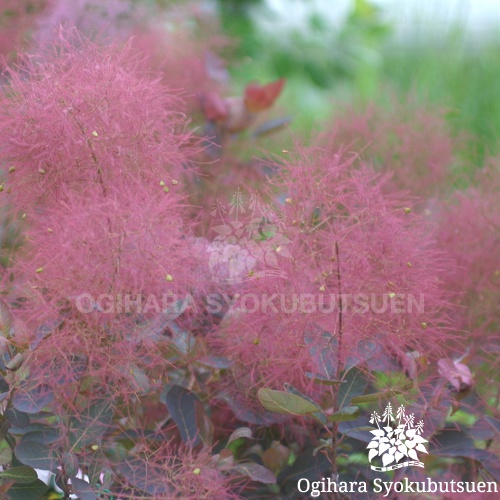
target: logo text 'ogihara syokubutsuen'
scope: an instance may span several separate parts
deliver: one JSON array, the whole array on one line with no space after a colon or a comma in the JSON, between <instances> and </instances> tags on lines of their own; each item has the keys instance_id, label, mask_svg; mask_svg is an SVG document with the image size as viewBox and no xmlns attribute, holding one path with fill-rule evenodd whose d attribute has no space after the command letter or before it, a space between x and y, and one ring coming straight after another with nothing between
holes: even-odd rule
<instances>
[{"instance_id":1,"label":"logo text 'ogihara syokubutsuen'","mask_svg":"<svg viewBox=\"0 0 500 500\"><path fill-rule=\"evenodd\" d=\"M416 423L414 414L406 413L405 407L400 405L394 416L392 405L388 403L381 416L376 412L372 413L369 422L377 427L369 431L373 436L367 447L371 471L385 472L408 467L424 467L424 463L419 460L418 453L428 453L425 444L429 441L422 437L425 424L421 420ZM476 493L498 493L498 484L494 481L459 481L452 479L444 481L437 481L429 477L416 480L412 480L407 477L402 477L398 480L386 481L385 477L376 477L371 481L344 481L338 475L336 479L332 477L324 477L315 481L305 478L298 479L297 490L301 493L316 498L328 493L336 493L347 494L372 492L380 495L385 498L401 493L410 494L446 494L450 493L469 495ZM371 464L375 461L381 462L382 466Z\"/></svg>"},{"instance_id":2,"label":"logo text 'ogihara syokubutsuen'","mask_svg":"<svg viewBox=\"0 0 500 500\"><path fill-rule=\"evenodd\" d=\"M424 443L429 442L421 436L425 423L421 420L414 426L415 414L406 414L404 406L400 405L394 417L391 403L388 403L381 417L377 412L373 412L369 421L378 428L370 431L373 437L367 447L369 451L368 456L370 463L379 456L383 467L371 465L371 470L383 472L410 466L425 467L419 460L417 452L428 453Z\"/></svg>"},{"instance_id":3,"label":"logo text 'ogihara syokubutsuen'","mask_svg":"<svg viewBox=\"0 0 500 500\"><path fill-rule=\"evenodd\" d=\"M277 214L272 205L264 203L257 192L247 195L238 188L227 205L216 199L211 211L211 216L220 223L211 228L217 235L207 249L209 255L209 266L213 281L222 284L233 284L269 276L275 277L286 278L286 273L280 269L280 259L291 257L287 245L291 242L282 232L284 225L283 217Z\"/></svg>"}]
</instances>

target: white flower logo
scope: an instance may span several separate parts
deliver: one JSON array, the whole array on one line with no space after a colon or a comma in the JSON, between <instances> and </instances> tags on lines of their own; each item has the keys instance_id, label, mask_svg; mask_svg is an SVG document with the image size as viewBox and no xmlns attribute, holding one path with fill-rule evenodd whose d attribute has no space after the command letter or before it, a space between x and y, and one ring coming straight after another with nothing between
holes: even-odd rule
<instances>
[{"instance_id":1,"label":"white flower logo","mask_svg":"<svg viewBox=\"0 0 500 500\"><path fill-rule=\"evenodd\" d=\"M219 216L223 224L211 228L218 234L206 250L210 253L209 264L212 275L212 279L218 283L231 284L268 276L286 277L285 273L279 269L279 257L289 258L290 254L286 245L291 241L279 232L283 221L277 217L271 207L262 205L257 194L251 196L248 211L250 217L244 217L247 212L244 206L242 193L238 190L233 197L228 209L217 200L211 213L213 217ZM228 212L236 219L225 222L224 217Z\"/></svg>"},{"instance_id":2,"label":"white flower logo","mask_svg":"<svg viewBox=\"0 0 500 500\"><path fill-rule=\"evenodd\" d=\"M383 467L378 467L371 464L371 469L377 471L387 471L409 466L424 467L423 463L419 461L417 451L424 453L428 453L424 445L428 441L421 436L424 425L423 421L419 421L414 428L414 414L405 415L405 407L401 405L397 411L396 418L393 415L392 405L389 402L381 418L377 412L373 412L370 419L370 423L377 425L377 429L370 431L374 436L366 448L369 450L368 458L371 463L376 457L381 457ZM402 462L399 461L405 458L413 459ZM379 422L386 423L386 425L381 427Z\"/></svg>"}]
</instances>

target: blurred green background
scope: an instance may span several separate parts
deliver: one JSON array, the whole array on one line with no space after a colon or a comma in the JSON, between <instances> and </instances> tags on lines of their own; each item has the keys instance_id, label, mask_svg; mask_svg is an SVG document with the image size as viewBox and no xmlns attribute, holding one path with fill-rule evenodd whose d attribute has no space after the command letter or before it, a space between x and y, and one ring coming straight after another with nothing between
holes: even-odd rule
<instances>
[{"instance_id":1,"label":"blurred green background","mask_svg":"<svg viewBox=\"0 0 500 500\"><path fill-rule=\"evenodd\" d=\"M493 0L402 1L380 0L218 0L218 7L224 31L238 42L230 69L235 89L241 89L250 80L270 81L279 77L287 77L286 91L279 102L293 118L292 129L305 134L348 103L362 107L371 101L388 107L395 99L404 102L409 96L427 106L444 109L452 130L467 135L464 151L470 168L481 166L489 155L498 155L500 151L500 34L497 23L500 18L500 2Z\"/></svg>"}]
</instances>

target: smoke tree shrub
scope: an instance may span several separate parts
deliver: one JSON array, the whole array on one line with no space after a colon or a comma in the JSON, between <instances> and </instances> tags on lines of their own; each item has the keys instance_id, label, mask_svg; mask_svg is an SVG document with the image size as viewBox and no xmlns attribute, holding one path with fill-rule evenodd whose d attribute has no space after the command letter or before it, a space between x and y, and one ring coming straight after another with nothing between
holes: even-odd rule
<instances>
[{"instance_id":1,"label":"smoke tree shrub","mask_svg":"<svg viewBox=\"0 0 500 500\"><path fill-rule=\"evenodd\" d=\"M439 244L448 254L454 258L457 265L448 272L445 278L448 287L457 292L456 301L460 306L455 312L453 319L456 330L460 332L464 339L465 348L463 354L474 369L477 386L481 388L482 397L486 406L494 406L498 397L495 379L498 369L499 319L500 315L498 298L500 291L500 276L498 260L499 231L500 225L498 205L499 201L498 160L493 159L485 169L478 172L472 185L463 192L454 193L450 200L440 206L437 215L439 227Z\"/></svg>"},{"instance_id":2,"label":"smoke tree shrub","mask_svg":"<svg viewBox=\"0 0 500 500\"><path fill-rule=\"evenodd\" d=\"M385 179L364 165L355 166L356 158L342 151L317 146L299 147L283 159L280 171L272 180L272 197L282 201L277 221L268 216L267 223L284 236L272 248L277 254L288 253L280 262L281 278L260 277L234 287L235 303L221 325L213 346L221 355L234 361L224 388L225 398L240 419L253 423L273 421L271 416L257 411L263 388L281 391L287 387L313 398L336 414L344 405L339 390L330 388L345 377L371 369L406 373L411 381L418 377L416 359L425 352L426 359L436 361L445 352L444 345L453 351L453 337L447 317L450 307L441 276L450 263L435 247L435 239L421 217L412 213L406 198L383 193ZM263 272L258 263L251 271L256 275ZM334 472L336 456L330 456ZM275 421L284 422L280 415ZM253 233L259 235L258 226Z\"/></svg>"},{"instance_id":3,"label":"smoke tree shrub","mask_svg":"<svg viewBox=\"0 0 500 500\"><path fill-rule=\"evenodd\" d=\"M261 123L283 90L284 80L248 84L239 94L230 92L224 63L187 34L189 23L169 12L166 19L178 27L163 34L158 24L115 23L111 14L107 42L91 42L74 30L62 31L7 70L1 95L0 146L2 204L22 229L22 246L5 252L0 307L0 494L10 498L41 498L48 489L33 469L48 471L66 498L296 498L298 478L373 481L366 457L373 409L389 401L404 404L424 423L429 446L425 474L456 479L499 479L494 360L497 344L498 173L493 166L478 176L474 187L443 199L457 150L441 117L413 106L391 112L374 107L364 114L337 117L337 135L325 134L308 147L297 142L272 160L246 159L255 140L289 123L285 117ZM69 17L85 31L106 30L100 10L83 8L96 2L80 2L77 20L62 2L53 2L51 12ZM242 189L252 201L244 218L239 196L217 224L218 196ZM102 7L117 14L126 2L112 2ZM404 478L405 470L379 476L386 480ZM433 207L420 217L412 207ZM207 42L211 49L225 43L222 39ZM191 117L203 126L192 132ZM183 91L187 103L169 89ZM138 36L126 42L129 31Z\"/></svg>"},{"instance_id":4,"label":"smoke tree shrub","mask_svg":"<svg viewBox=\"0 0 500 500\"><path fill-rule=\"evenodd\" d=\"M180 314L175 299L204 290L197 267L202 256L191 248L189 223L185 218L183 187L194 150L186 133L178 100L167 93L157 81L143 77L129 50L117 51L112 47L99 48L73 32L61 32L51 54L26 58L20 68L9 73L10 83L2 96L4 137L0 146L10 171L2 191L19 211L25 224L25 245L10 270L16 278L10 285L17 304L16 319L22 321L33 335L15 337L4 366L15 371L10 380L15 388L14 410L35 414L48 404L57 416L58 436L50 441L54 468L62 455L70 454L72 464L106 468L99 444L106 429L119 417L123 433L129 427L144 432L136 414L139 397L156 391L164 376L165 366L170 364L161 341L170 321ZM224 492L224 480L215 470L210 477L210 463L201 459L199 468L206 480L190 486L193 498L203 498L205 487ZM28 465L36 463L29 450L35 446L28 440L17 445L15 453ZM150 493L161 487L163 494L176 487L177 476L163 474L162 485L144 486ZM67 492L74 467L63 465L60 487ZM133 462L139 474L147 469L147 456L138 452ZM151 317L164 317L162 324L150 324ZM114 466L124 469L129 462ZM148 481L138 478L133 485ZM178 470L179 482L185 476ZM73 476L73 489L79 484Z\"/></svg>"}]
</instances>

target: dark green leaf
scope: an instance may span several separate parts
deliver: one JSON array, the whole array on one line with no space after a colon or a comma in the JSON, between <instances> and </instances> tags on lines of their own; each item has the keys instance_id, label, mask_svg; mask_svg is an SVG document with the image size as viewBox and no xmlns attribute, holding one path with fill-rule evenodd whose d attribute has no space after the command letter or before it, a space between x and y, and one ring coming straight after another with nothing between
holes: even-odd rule
<instances>
[{"instance_id":1,"label":"dark green leaf","mask_svg":"<svg viewBox=\"0 0 500 500\"><path fill-rule=\"evenodd\" d=\"M15 409L25 413L32 414L38 413L53 401L53 393L51 388L48 385L42 384L37 386L27 386L16 390L12 399L12 404Z\"/></svg>"},{"instance_id":2,"label":"dark green leaf","mask_svg":"<svg viewBox=\"0 0 500 500\"><path fill-rule=\"evenodd\" d=\"M116 469L126 482L126 483L139 489L146 493L152 495L156 498L173 498L165 495L172 494L173 488L169 485L165 479L165 468L148 463L147 459L131 458L123 461L117 464Z\"/></svg>"},{"instance_id":3,"label":"dark green leaf","mask_svg":"<svg viewBox=\"0 0 500 500\"><path fill-rule=\"evenodd\" d=\"M57 460L55 452L46 445L40 443L29 441L22 441L15 447L15 455L20 462L31 467L38 469L51 470L57 466Z\"/></svg>"},{"instance_id":4,"label":"dark green leaf","mask_svg":"<svg viewBox=\"0 0 500 500\"><path fill-rule=\"evenodd\" d=\"M1 442L0 447L0 466L2 466L11 465L13 454L12 449L9 442L5 440Z\"/></svg>"},{"instance_id":5,"label":"dark green leaf","mask_svg":"<svg viewBox=\"0 0 500 500\"><path fill-rule=\"evenodd\" d=\"M11 336L11 329L13 325L14 320L9 306L5 303L3 299L0 299L0 333L3 337L7 338Z\"/></svg>"},{"instance_id":6,"label":"dark green leaf","mask_svg":"<svg viewBox=\"0 0 500 500\"><path fill-rule=\"evenodd\" d=\"M31 441L38 442L44 444L50 444L54 443L60 439L60 434L56 428L52 428L47 426L46 428L26 433L21 439L21 441Z\"/></svg>"},{"instance_id":7,"label":"dark green leaf","mask_svg":"<svg viewBox=\"0 0 500 500\"><path fill-rule=\"evenodd\" d=\"M79 500L97 500L97 497L91 485L85 481L81 479L75 477L71 477L71 482L73 493L78 496Z\"/></svg>"},{"instance_id":8,"label":"dark green leaf","mask_svg":"<svg viewBox=\"0 0 500 500\"><path fill-rule=\"evenodd\" d=\"M73 453L63 453L61 461L62 461L62 465L64 472L67 476L74 476L78 473L79 465L78 457Z\"/></svg>"},{"instance_id":9,"label":"dark green leaf","mask_svg":"<svg viewBox=\"0 0 500 500\"><path fill-rule=\"evenodd\" d=\"M254 410L250 408L246 408L239 402L228 394L222 394L218 397L222 400L225 401L231 410L239 420L254 425L269 425L275 423L284 423L289 418L285 415L282 415L268 411L264 409L258 409Z\"/></svg>"},{"instance_id":10,"label":"dark green leaf","mask_svg":"<svg viewBox=\"0 0 500 500\"><path fill-rule=\"evenodd\" d=\"M199 363L212 368L219 369L226 369L230 367L234 362L224 357L220 357L211 355L210 356L206 356L198 360Z\"/></svg>"},{"instance_id":11,"label":"dark green leaf","mask_svg":"<svg viewBox=\"0 0 500 500\"><path fill-rule=\"evenodd\" d=\"M129 365L125 365L119 370L129 382L134 392L139 395L145 395L149 393L151 386L149 378L145 372L135 364L131 364Z\"/></svg>"},{"instance_id":12,"label":"dark green leaf","mask_svg":"<svg viewBox=\"0 0 500 500\"><path fill-rule=\"evenodd\" d=\"M229 438L226 446L230 444L232 442L238 439L242 438L246 438L251 439L252 437L252 431L250 428L246 427L241 427L232 432L232 433Z\"/></svg>"},{"instance_id":13,"label":"dark green leaf","mask_svg":"<svg viewBox=\"0 0 500 500\"><path fill-rule=\"evenodd\" d=\"M305 415L317 412L323 410L318 405L307 400L302 397L292 393L264 388L260 388L257 394L260 402L264 408L270 411L282 414L299 415Z\"/></svg>"},{"instance_id":14,"label":"dark green leaf","mask_svg":"<svg viewBox=\"0 0 500 500\"><path fill-rule=\"evenodd\" d=\"M0 375L0 393L7 393L9 390L9 385L3 376Z\"/></svg>"},{"instance_id":15,"label":"dark green leaf","mask_svg":"<svg viewBox=\"0 0 500 500\"><path fill-rule=\"evenodd\" d=\"M429 453L441 456L463 456L461 455L465 450L474 449L474 441L468 437L466 433L459 429L455 428L446 428L434 436L429 446Z\"/></svg>"},{"instance_id":16,"label":"dark green leaf","mask_svg":"<svg viewBox=\"0 0 500 500\"><path fill-rule=\"evenodd\" d=\"M379 357L381 352L381 348L379 344L372 340L363 340L358 343L354 352L349 355L345 364L345 368L349 369L355 366L357 366L375 357Z\"/></svg>"},{"instance_id":17,"label":"dark green leaf","mask_svg":"<svg viewBox=\"0 0 500 500\"><path fill-rule=\"evenodd\" d=\"M499 419L488 416L485 416L484 418L489 424L496 434L500 434L500 421Z\"/></svg>"},{"instance_id":18,"label":"dark green leaf","mask_svg":"<svg viewBox=\"0 0 500 500\"><path fill-rule=\"evenodd\" d=\"M11 426L10 422L9 422L6 420L0 420L0 441L2 441L7 435Z\"/></svg>"},{"instance_id":19,"label":"dark green leaf","mask_svg":"<svg viewBox=\"0 0 500 500\"><path fill-rule=\"evenodd\" d=\"M194 347L196 342L196 338L188 332L182 329L175 323L170 323L170 329L172 333L172 338L173 344L177 350L181 353L185 355L189 353Z\"/></svg>"},{"instance_id":20,"label":"dark green leaf","mask_svg":"<svg viewBox=\"0 0 500 500\"><path fill-rule=\"evenodd\" d=\"M364 376L363 372L362 372L356 368L350 368L343 378L343 383L339 386L337 400L338 408L341 409L349 404L353 398L362 395L366 388L368 383Z\"/></svg>"},{"instance_id":21,"label":"dark green leaf","mask_svg":"<svg viewBox=\"0 0 500 500\"><path fill-rule=\"evenodd\" d=\"M234 465L231 469L249 477L254 481L260 482L266 484L276 484L276 477L270 470L263 466L252 462L247 463Z\"/></svg>"},{"instance_id":22,"label":"dark green leaf","mask_svg":"<svg viewBox=\"0 0 500 500\"><path fill-rule=\"evenodd\" d=\"M41 325L35 330L34 335L34 340L30 344L30 351L36 349L43 339L54 331L62 324L63 320L61 319L51 321L47 322Z\"/></svg>"},{"instance_id":23,"label":"dark green leaf","mask_svg":"<svg viewBox=\"0 0 500 500\"><path fill-rule=\"evenodd\" d=\"M301 498L296 494L298 481L303 478L313 481L326 477L330 468L330 464L327 458L323 453L313 454L314 448L306 449L302 454L300 454L293 464L284 468L278 476L278 483L282 485L282 489L286 495L286 498Z\"/></svg>"},{"instance_id":24,"label":"dark green leaf","mask_svg":"<svg viewBox=\"0 0 500 500\"><path fill-rule=\"evenodd\" d=\"M199 429L197 423L197 407L202 404L194 393L183 387L175 384L166 395L165 402L169 412L177 426L179 430L182 440L195 446L200 443L200 438Z\"/></svg>"},{"instance_id":25,"label":"dark green leaf","mask_svg":"<svg viewBox=\"0 0 500 500\"><path fill-rule=\"evenodd\" d=\"M4 365L6 369L11 371L15 371L19 369L24 361L24 353L18 353Z\"/></svg>"},{"instance_id":26,"label":"dark green leaf","mask_svg":"<svg viewBox=\"0 0 500 500\"><path fill-rule=\"evenodd\" d=\"M340 380L335 380L327 378L324 377L318 374L310 372L305 372L305 376L310 379L319 384L324 385L335 386L344 383Z\"/></svg>"},{"instance_id":27,"label":"dark green leaf","mask_svg":"<svg viewBox=\"0 0 500 500\"><path fill-rule=\"evenodd\" d=\"M200 401L196 405L196 424L200 437L204 444L211 446L214 432L214 428L211 420L206 413L204 408Z\"/></svg>"},{"instance_id":28,"label":"dark green leaf","mask_svg":"<svg viewBox=\"0 0 500 500\"><path fill-rule=\"evenodd\" d=\"M7 495L7 500L38 500L43 497L49 488L45 483L38 479L35 480L35 481L29 484L16 484L8 490Z\"/></svg>"},{"instance_id":29,"label":"dark green leaf","mask_svg":"<svg viewBox=\"0 0 500 500\"><path fill-rule=\"evenodd\" d=\"M429 446L429 453L440 456L449 457L461 457L473 459L480 463L482 467L492 475L496 481L500 481L500 464L498 460L498 456L487 450L476 448L472 439L468 437L466 433L459 429L453 428L449 428L442 431L435 435Z\"/></svg>"},{"instance_id":30,"label":"dark green leaf","mask_svg":"<svg viewBox=\"0 0 500 500\"><path fill-rule=\"evenodd\" d=\"M367 394L355 397L351 399L351 403L355 405L365 403L371 402L375 402L391 398L399 392L394 390L385 390L375 393Z\"/></svg>"},{"instance_id":31,"label":"dark green leaf","mask_svg":"<svg viewBox=\"0 0 500 500\"><path fill-rule=\"evenodd\" d=\"M373 436L370 431L374 429L372 425L369 424L368 416L361 416L358 420L354 421L346 421L338 423L338 432L345 435L364 443L368 443L372 440Z\"/></svg>"},{"instance_id":32,"label":"dark green leaf","mask_svg":"<svg viewBox=\"0 0 500 500\"><path fill-rule=\"evenodd\" d=\"M91 484L95 486L100 479L100 475L103 471L105 456L101 448L99 448L91 454L87 454L86 458L87 464L87 473L89 477Z\"/></svg>"},{"instance_id":33,"label":"dark green leaf","mask_svg":"<svg viewBox=\"0 0 500 500\"><path fill-rule=\"evenodd\" d=\"M14 480L18 484L28 484L32 483L37 479L37 475L34 469L30 467L26 466L15 466L17 467L12 467L4 471L0 472L0 478L4 480Z\"/></svg>"},{"instance_id":34,"label":"dark green leaf","mask_svg":"<svg viewBox=\"0 0 500 500\"><path fill-rule=\"evenodd\" d=\"M5 412L5 416L13 426L16 426L20 428L26 428L30 423L30 418L28 414L15 409L16 408L8 408Z\"/></svg>"},{"instance_id":35,"label":"dark green leaf","mask_svg":"<svg viewBox=\"0 0 500 500\"><path fill-rule=\"evenodd\" d=\"M346 421L355 420L359 417L360 411L357 406L346 406L348 407L343 407L340 411L332 415L328 416L329 421L337 422L341 422Z\"/></svg>"},{"instance_id":36,"label":"dark green leaf","mask_svg":"<svg viewBox=\"0 0 500 500\"><path fill-rule=\"evenodd\" d=\"M70 430L69 435L71 446L75 449L81 449L83 447L101 443L102 437L111 423L114 415L114 407L113 402L107 399L98 399L93 401L82 411L80 415L71 418L70 423Z\"/></svg>"}]
</instances>

